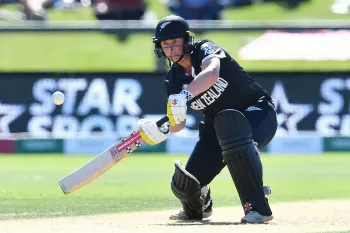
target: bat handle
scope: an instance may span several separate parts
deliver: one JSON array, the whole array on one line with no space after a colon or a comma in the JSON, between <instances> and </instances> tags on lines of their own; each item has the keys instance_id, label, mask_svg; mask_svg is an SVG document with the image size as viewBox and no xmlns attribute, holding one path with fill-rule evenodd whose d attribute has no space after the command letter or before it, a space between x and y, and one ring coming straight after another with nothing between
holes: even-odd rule
<instances>
[{"instance_id":1,"label":"bat handle","mask_svg":"<svg viewBox=\"0 0 350 233\"><path fill-rule=\"evenodd\" d=\"M169 121L169 120L168 116L164 116L164 117L157 121L156 124L159 128L160 127L165 123L168 121Z\"/></svg>"}]
</instances>

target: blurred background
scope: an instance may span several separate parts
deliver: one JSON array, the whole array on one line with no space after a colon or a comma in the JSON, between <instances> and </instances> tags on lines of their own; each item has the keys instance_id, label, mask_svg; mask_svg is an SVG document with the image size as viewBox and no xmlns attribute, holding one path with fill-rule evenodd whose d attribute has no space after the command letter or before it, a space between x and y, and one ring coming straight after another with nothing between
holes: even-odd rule
<instances>
[{"instance_id":1,"label":"blurred background","mask_svg":"<svg viewBox=\"0 0 350 233\"><path fill-rule=\"evenodd\" d=\"M168 14L176 14L188 19L197 39L209 38L227 50L275 99L279 125L277 135L262 153L265 183L273 187L270 203L301 200L349 198L350 188L350 0L344 0L154 0L0 0L0 182L2 186L0 201L0 219L45 217L178 208L179 204L168 186L173 172L173 160L180 159L184 164L197 140L199 122L203 119L199 113L189 109L186 128L156 146L143 146L107 173L69 197L62 194L57 181L131 132L140 118L159 120L165 113L164 77L167 69L163 62L157 61L153 49L152 38L157 21ZM227 168L213 182L215 206L240 205ZM50 99L55 90L65 93L65 102L58 107ZM346 203L332 205L347 210ZM302 219L311 219L308 214ZM322 208L319 213L328 212ZM302 218L297 215L297 223Z\"/></svg>"},{"instance_id":2,"label":"blurred background","mask_svg":"<svg viewBox=\"0 0 350 233\"><path fill-rule=\"evenodd\" d=\"M160 18L170 14L176 14L188 19L197 39L209 38L223 47L272 95L276 102L279 124L277 136L266 150L272 153L320 153L324 151L350 151L350 19L350 0L124 0L0 0L0 134L3 138L1 152L31 151L50 151L52 147L64 153L97 153L133 129L138 119L143 118L159 119L165 112L164 75L168 68L161 62L156 60L153 50L152 38L155 25ZM198 112L190 111L186 129L157 149L151 150L184 153L189 153L196 141L198 126L201 116ZM57 89L66 95L66 102L60 106L53 105L50 95ZM70 140L81 140L80 144L73 141L69 147ZM26 148L25 140L31 140Z\"/></svg>"}]
</instances>

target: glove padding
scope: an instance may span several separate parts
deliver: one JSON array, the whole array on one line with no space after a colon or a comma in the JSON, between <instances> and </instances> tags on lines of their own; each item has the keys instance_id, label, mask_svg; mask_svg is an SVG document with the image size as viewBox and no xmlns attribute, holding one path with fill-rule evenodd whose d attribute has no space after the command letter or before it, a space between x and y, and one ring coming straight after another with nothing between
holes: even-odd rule
<instances>
[{"instance_id":1,"label":"glove padding","mask_svg":"<svg viewBox=\"0 0 350 233\"><path fill-rule=\"evenodd\" d=\"M169 96L167 104L167 117L168 115L170 125L173 126L180 124L182 121L186 120L187 107L186 102L187 104L187 96L184 94L174 94Z\"/></svg>"},{"instance_id":2,"label":"glove padding","mask_svg":"<svg viewBox=\"0 0 350 233\"><path fill-rule=\"evenodd\" d=\"M165 140L167 137L165 134L160 131L155 122L145 119L140 119L137 123L137 130L141 130L140 133L141 136L148 144L153 145L157 144Z\"/></svg>"}]
</instances>

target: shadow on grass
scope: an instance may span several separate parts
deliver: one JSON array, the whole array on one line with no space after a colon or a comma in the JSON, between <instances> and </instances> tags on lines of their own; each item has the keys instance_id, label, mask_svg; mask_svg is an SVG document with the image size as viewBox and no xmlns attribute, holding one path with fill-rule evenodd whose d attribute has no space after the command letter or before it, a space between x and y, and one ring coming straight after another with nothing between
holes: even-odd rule
<instances>
[{"instance_id":1,"label":"shadow on grass","mask_svg":"<svg viewBox=\"0 0 350 233\"><path fill-rule=\"evenodd\" d=\"M153 225L157 225L176 226L198 226L202 225L205 226L210 225L214 226L231 225L252 225L250 224L246 224L239 222L222 222L206 220L200 220L202 221L196 220L187 220L185 221L177 221L173 223L161 224L155 224ZM263 225L267 224L271 225L271 223L265 223L261 225Z\"/></svg>"}]
</instances>

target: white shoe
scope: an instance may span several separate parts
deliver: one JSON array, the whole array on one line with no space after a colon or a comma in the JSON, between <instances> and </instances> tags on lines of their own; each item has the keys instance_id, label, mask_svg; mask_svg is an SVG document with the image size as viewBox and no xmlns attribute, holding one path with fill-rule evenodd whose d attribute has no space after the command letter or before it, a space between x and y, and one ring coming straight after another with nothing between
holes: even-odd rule
<instances>
[{"instance_id":1,"label":"white shoe","mask_svg":"<svg viewBox=\"0 0 350 233\"><path fill-rule=\"evenodd\" d=\"M269 221L273 219L273 216L264 216L255 211L250 211L248 214L241 219L241 223L264 223Z\"/></svg>"},{"instance_id":2,"label":"white shoe","mask_svg":"<svg viewBox=\"0 0 350 233\"><path fill-rule=\"evenodd\" d=\"M186 213L183 209L181 209L179 210L171 215L170 215L169 219L172 220L190 220L189 216ZM204 218L208 218L212 215L213 211L211 207L209 210L207 208L203 213L203 220Z\"/></svg>"}]
</instances>

